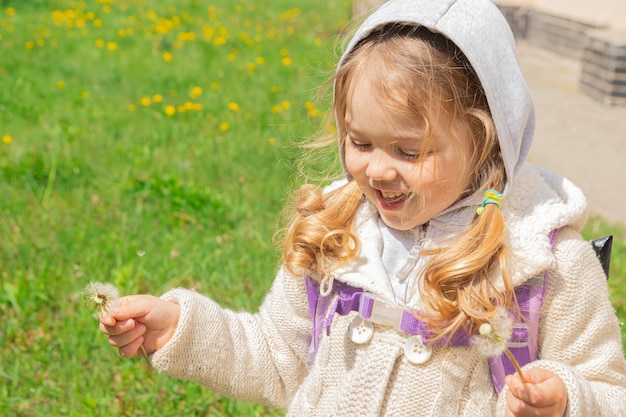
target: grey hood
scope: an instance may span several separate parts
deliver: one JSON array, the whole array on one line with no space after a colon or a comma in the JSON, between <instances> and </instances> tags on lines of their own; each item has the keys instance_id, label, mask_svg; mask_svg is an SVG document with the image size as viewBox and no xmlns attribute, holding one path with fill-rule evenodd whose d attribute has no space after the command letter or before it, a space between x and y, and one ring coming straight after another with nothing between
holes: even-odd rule
<instances>
[{"instance_id":1,"label":"grey hood","mask_svg":"<svg viewBox=\"0 0 626 417\"><path fill-rule=\"evenodd\" d=\"M485 91L498 134L507 177L507 184L505 191L518 173L529 151L534 133L535 120L532 100L518 64L513 35L507 22L497 7L489 0L391 0L380 7L361 26L349 44L339 64L341 65L344 59L359 41L381 26L394 22L426 27L447 37L461 49L477 73Z\"/></svg>"}]
</instances>

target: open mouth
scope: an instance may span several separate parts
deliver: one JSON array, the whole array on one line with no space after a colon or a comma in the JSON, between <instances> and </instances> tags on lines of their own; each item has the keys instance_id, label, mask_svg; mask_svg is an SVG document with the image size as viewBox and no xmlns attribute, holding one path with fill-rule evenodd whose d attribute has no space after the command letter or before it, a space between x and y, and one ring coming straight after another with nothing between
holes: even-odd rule
<instances>
[{"instance_id":1,"label":"open mouth","mask_svg":"<svg viewBox=\"0 0 626 417\"><path fill-rule=\"evenodd\" d=\"M410 195L405 193L391 192L383 192L379 190L376 190L377 199L381 207L386 210L397 210L401 209L409 196Z\"/></svg>"}]
</instances>

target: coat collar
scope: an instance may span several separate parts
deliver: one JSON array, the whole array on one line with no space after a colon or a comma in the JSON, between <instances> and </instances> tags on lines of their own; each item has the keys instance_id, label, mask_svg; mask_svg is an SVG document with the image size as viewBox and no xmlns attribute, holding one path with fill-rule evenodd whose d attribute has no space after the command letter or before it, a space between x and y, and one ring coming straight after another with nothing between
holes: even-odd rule
<instances>
[{"instance_id":1,"label":"coat collar","mask_svg":"<svg viewBox=\"0 0 626 417\"><path fill-rule=\"evenodd\" d=\"M549 236L552 231L568 225L580 230L586 221L587 205L582 191L566 179L530 164L525 164L506 196L501 209L507 225L507 234L505 240L510 256L511 277L515 287L555 266L555 260ZM357 213L356 232L361 242L361 250L358 256L348 264L339 267L335 272L335 277L341 281L381 296L389 300L393 300L393 291L381 258L383 245L382 236L378 224L378 214L374 206L365 199ZM474 197L466 204L456 205L435 218L429 224L423 245L431 245L447 235L461 230L472 221L477 204ZM504 288L500 276L491 278L496 288ZM421 266L421 261L417 259L414 275ZM411 305L417 298L411 297Z\"/></svg>"}]
</instances>

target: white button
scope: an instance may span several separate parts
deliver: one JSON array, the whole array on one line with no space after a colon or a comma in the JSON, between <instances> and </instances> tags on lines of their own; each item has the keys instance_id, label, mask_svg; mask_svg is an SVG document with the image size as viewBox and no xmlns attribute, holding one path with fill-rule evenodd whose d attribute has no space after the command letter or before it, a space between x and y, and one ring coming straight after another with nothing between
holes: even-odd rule
<instances>
[{"instance_id":1,"label":"white button","mask_svg":"<svg viewBox=\"0 0 626 417\"><path fill-rule=\"evenodd\" d=\"M352 341L357 344L364 344L368 342L372 339L374 332L374 326L370 321L366 320L359 316L356 316L349 325L348 330L349 335Z\"/></svg>"},{"instance_id":2,"label":"white button","mask_svg":"<svg viewBox=\"0 0 626 417\"><path fill-rule=\"evenodd\" d=\"M410 363L415 364L421 364L426 362L430 357L432 352L431 347L425 346L420 335L415 335L410 337L406 340L404 348L404 352L405 356Z\"/></svg>"}]
</instances>

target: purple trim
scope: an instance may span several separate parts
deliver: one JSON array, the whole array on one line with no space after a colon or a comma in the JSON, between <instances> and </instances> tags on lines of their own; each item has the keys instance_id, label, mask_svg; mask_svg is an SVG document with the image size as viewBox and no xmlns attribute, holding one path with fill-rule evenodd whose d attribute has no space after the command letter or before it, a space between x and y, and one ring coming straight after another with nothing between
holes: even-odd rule
<instances>
[{"instance_id":1,"label":"purple trim","mask_svg":"<svg viewBox=\"0 0 626 417\"><path fill-rule=\"evenodd\" d=\"M527 325L531 327L527 330L528 346L521 348L509 348L511 352L518 362L521 367L538 359L538 346L537 337L539 330L539 325L541 308L547 289L549 278L549 271L544 271L543 286L533 285L523 285L515 289L518 304L521 312L525 317ZM493 381L496 392L500 393L505 384L505 376L517 372L505 353L501 355L489 358L489 362ZM555 244L558 233L558 229L554 229L549 235L550 248L553 249Z\"/></svg>"},{"instance_id":2,"label":"purple trim","mask_svg":"<svg viewBox=\"0 0 626 417\"><path fill-rule=\"evenodd\" d=\"M306 277L305 282L310 311L313 322L313 331L309 361L312 362L314 355L318 348L324 330L330 335L330 328L335 314L346 315L353 311L360 312L361 316L367 319L371 317L375 299L360 288L353 287L338 281L333 282L333 289L329 295L324 297L319 294L319 284L312 277ZM519 343L527 346L509 347L509 349L522 367L538 358L537 343L537 336L539 329L540 310L546 293L549 276L549 270L544 273L543 285L536 285L528 283L515 288L514 292L523 318L522 322L527 324L530 328L518 327L514 328L510 343ZM505 376L516 372L514 367L506 355L502 355L488 358L496 393L500 393L505 383ZM426 342L432 334L426 323L418 319L421 313L415 310L405 310L402 315L400 329L410 334L421 335ZM446 338L435 343L436 346L470 346L472 336L464 332L457 332L450 339ZM554 230L549 236L551 249L553 248L559 230ZM331 301L337 296L331 306Z\"/></svg>"}]
</instances>

